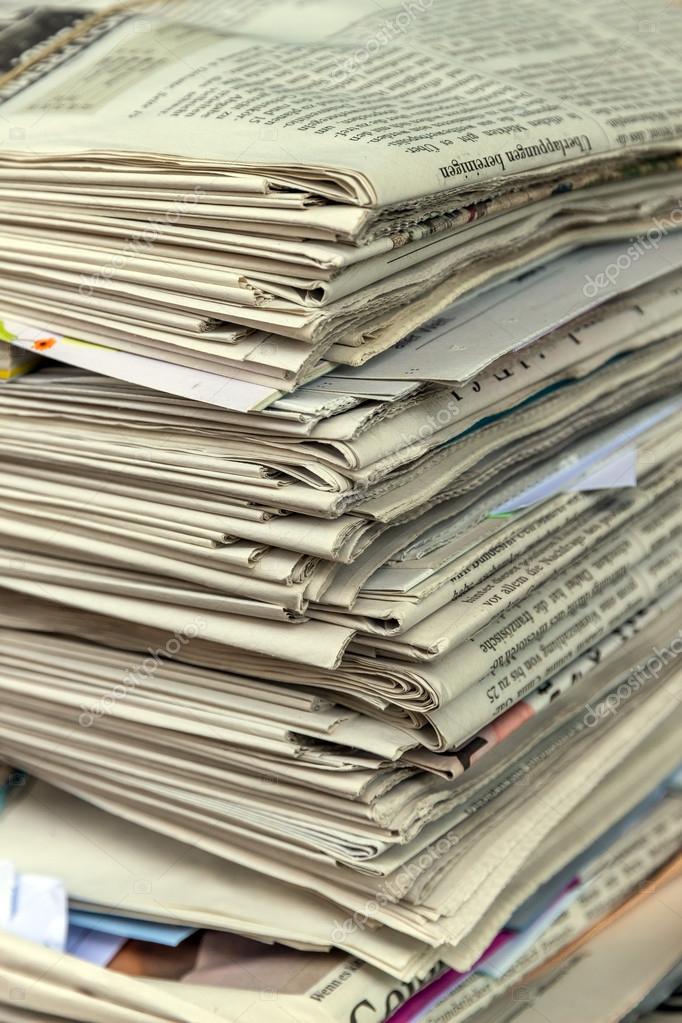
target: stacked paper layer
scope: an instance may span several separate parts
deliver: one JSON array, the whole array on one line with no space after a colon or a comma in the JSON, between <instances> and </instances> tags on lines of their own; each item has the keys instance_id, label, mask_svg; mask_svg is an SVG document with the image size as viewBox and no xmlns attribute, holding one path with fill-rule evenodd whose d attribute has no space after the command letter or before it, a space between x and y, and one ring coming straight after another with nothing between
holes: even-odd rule
<instances>
[{"instance_id":1,"label":"stacked paper layer","mask_svg":"<svg viewBox=\"0 0 682 1023\"><path fill-rule=\"evenodd\" d=\"M548 24L545 5L458 2L346 5L175 1L108 8L15 9L0 24L2 348L0 507L0 761L0 1002L10 1023L248 1020L487 1021L520 1018L576 1018L604 1021L652 1010L674 990L681 951L679 758L682 561L682 188L679 108L682 13L668 5L564 4ZM639 38L645 15L664 44Z\"/></svg>"},{"instance_id":2,"label":"stacked paper layer","mask_svg":"<svg viewBox=\"0 0 682 1023\"><path fill-rule=\"evenodd\" d=\"M301 19L292 4L269 0L250 13L240 4L176 0L103 10L86 18L69 8L21 15L6 27L0 96L7 132L1 159L3 309L6 332L23 344L49 345L59 358L141 383L161 380L170 392L242 410L260 408L306 381L317 382L334 366L359 367L457 299L536 261L589 241L645 234L644 243L616 267L616 275L680 222L678 167L680 67L678 14L659 0L646 13L667 44L653 51L638 35L637 9L614 13L610 0L586 6L571 0L549 27L545 9L528 0L516 20L491 2L489 15L446 0L387 5L386 16L367 0L343 8L316 0ZM612 288L613 276L602 263L597 286ZM436 54L434 68L424 69L423 53ZM639 100L651 88L651 110Z\"/></svg>"}]
</instances>

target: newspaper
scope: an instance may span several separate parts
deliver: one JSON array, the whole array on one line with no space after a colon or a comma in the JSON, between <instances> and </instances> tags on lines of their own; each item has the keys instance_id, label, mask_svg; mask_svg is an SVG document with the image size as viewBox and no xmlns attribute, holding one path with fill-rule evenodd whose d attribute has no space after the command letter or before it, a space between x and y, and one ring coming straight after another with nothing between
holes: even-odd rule
<instances>
[{"instance_id":1,"label":"newspaper","mask_svg":"<svg viewBox=\"0 0 682 1023\"><path fill-rule=\"evenodd\" d=\"M401 984L354 960L338 956L312 957L308 954L268 948L243 939L213 933L204 936L193 968L177 967L182 981L150 981L169 998L219 1011L227 1004L254 1005L254 999L262 1000L264 991L269 992L275 1008L290 1012L298 1008L297 1018L352 1020L361 1007L379 1022L400 1004L411 1009L414 986ZM481 995L497 995L536 964L545 962L554 951L584 933L609 908L617 904L659 865L667 853L660 826L665 824L666 808L664 804L641 822L628 837L629 843L639 835L644 841L635 854L616 844L607 863L557 925L551 925L531 952L526 954L501 984L484 980L480 974L467 983L477 985ZM101 999L113 1001L124 993L137 1004L136 981L128 982L120 971L105 980L101 974L97 986ZM54 986L55 979L68 988L74 985L75 977L95 976L92 969L66 956L60 974L54 974L52 966L40 983ZM38 962L46 954L38 948L14 941L8 961L20 969L20 953ZM320 1009L310 1017L306 1012L306 999ZM32 1000L39 996L36 986L31 984ZM438 1004L445 1008L450 1003L451 996ZM445 978L440 965L434 974ZM134 971L144 973L144 961ZM430 981L428 973L421 981Z\"/></svg>"},{"instance_id":2,"label":"newspaper","mask_svg":"<svg viewBox=\"0 0 682 1023\"><path fill-rule=\"evenodd\" d=\"M396 2L377 14L368 3L357 3L335 16L325 4L308 5L305 22L291 21L278 3L262 3L245 22L240 5L220 5L220 30L216 33L217 10L187 2L162 11L173 19L154 21L154 14L104 17L76 42L67 65L56 51L47 67L32 65L29 87L18 73L4 85L4 108L19 124L40 113L42 150L57 157L98 152L105 159L118 151L154 162L160 153L175 157L179 167L193 161L233 171L227 183L238 192L244 177L292 179L297 183L316 177L316 186L363 203L393 204L448 191L477 191L513 177L527 178L566 162L575 164L639 149L645 152L674 148L679 142L674 32L666 33L667 47L653 52L628 29L636 23L637 10L618 17L608 0L589 6L572 3L562 9L559 23L548 27L544 10L529 1L512 15L495 7L491 18L460 5L433 2L409 16ZM653 65L659 83L655 116L641 105L638 97ZM298 113L271 104L284 86L296 90L303 107ZM676 14L662 3L647 8L649 18L674 25ZM304 84L287 58L292 44L307 67ZM401 25L390 42L374 38L385 22L399 20ZM185 122L168 153L169 117ZM308 171L290 155L305 139ZM258 83L247 84L240 71L259 67ZM514 45L521 26L534 47ZM426 47L438 60L424 72L423 53ZM419 83L419 93L401 94L414 75ZM235 19L240 18L240 36L223 34ZM607 75L602 61L605 51L616 64ZM63 135L62 113L71 115L68 137ZM34 152L16 141L13 153ZM180 62L185 64L183 80L175 82ZM638 74L632 74L635 53L640 57ZM249 156L236 159L228 144ZM466 65L475 54L474 70Z\"/></svg>"},{"instance_id":3,"label":"newspaper","mask_svg":"<svg viewBox=\"0 0 682 1023\"><path fill-rule=\"evenodd\" d=\"M84 4L15 7L0 19L0 107L8 133L0 162L3 367L12 380L0 391L2 549L0 553L0 760L19 770L0 819L1 846L19 874L55 876L78 908L209 930L155 968L149 949L129 946L108 971L0 934L0 1001L14 1019L178 1020L228 1018L373 1021L423 1010L436 1021L490 1012L504 993L607 915L679 847L676 797L663 795L679 759L682 444L680 13L663 0L624 11L613 0L569 1L549 25L545 5L525 0L510 13L495 0L398 4L168 0L96 8ZM510 920L572 869L585 885L534 937L500 939ZM641 38L643 14L658 27L655 41ZM55 361L23 376L39 354Z\"/></svg>"},{"instance_id":4,"label":"newspaper","mask_svg":"<svg viewBox=\"0 0 682 1023\"><path fill-rule=\"evenodd\" d=\"M424 964L432 961L433 953L425 958L414 938L418 932L429 945L442 943L446 934L451 942L454 938L453 926L457 928L462 936L478 916L467 915L469 923L465 925L463 917L449 917L453 889L462 893L474 890L468 882L454 885L452 877L442 875L443 866L447 866L449 872L455 869L458 879L462 870L480 870L485 861L477 853L480 842L491 842L486 833L493 821L505 843L509 843L509 830L512 825L529 840L533 836L524 856L537 845L546 828L558 826L557 808L561 808L562 815L571 808L567 796L571 786L580 776L583 780L574 792L593 790L602 772L614 771L614 783L625 784L622 765L617 771L615 766L629 755L633 742L644 742L663 714L669 721L671 743L664 739L660 728L652 742L652 756L657 757L658 768L652 763L644 781L644 785L651 785L653 777L667 773L675 761L675 723L670 716L670 693L663 690L644 699L644 693L651 686L640 686L618 715L597 716L604 736L596 747L591 729L572 726L565 734L563 741L557 744L556 737L549 741L544 753L535 753L532 757L524 756L524 763L531 766L534 773L532 786L525 785L520 792L504 784L486 769L491 778L485 780L484 789L471 796L471 811L463 816L460 812L439 822L436 832L428 834L427 841L438 845L438 839L446 834L459 836L457 842L448 844L448 852L442 851L432 864L438 868L433 879L437 884L437 889L422 891L419 899L429 905L448 907L448 917L436 926L434 922L427 926L412 918L409 928L409 936L403 932L406 922L401 911L390 904L401 889L381 885L378 890L383 893L380 904L375 911L382 920L399 932L390 940L385 928L379 934L361 929L340 933L335 930L333 940L349 952L407 979ZM179 792L164 791L162 781L154 781L154 788L163 798L155 811L149 788L136 785L129 774L126 780L107 764L103 775L91 754L87 755L91 764L86 781L81 771L74 771L60 756L61 743L52 741L53 755L40 754L40 764L28 751L33 741L12 712L12 727L18 728L16 746L9 745L21 759L49 778L57 780L61 786L78 791L97 804L145 825L154 827L185 841L189 840L189 826L193 828L191 841L194 848L201 847L240 863L240 870L231 875L234 883L240 885L250 908L247 915L250 920L260 913L253 899L249 869L258 868L258 877L267 862L272 884L272 894L261 885L263 915L258 924L254 921L248 925L238 923L237 903L231 898L220 902L230 908L231 929L252 934L256 933L271 933L273 924L267 906L285 878L296 887L310 888L312 871L317 900L321 896L326 907L323 916L311 917L307 925L310 929L315 918L319 921L315 931L307 930L306 944L324 945L329 942L330 929L335 925L328 915L335 912L325 899L340 900L353 912L361 912L368 896L355 897L348 885L349 877L344 869L334 868L327 857L323 869L318 857L302 857L301 845L289 858L286 866L267 854L268 841L263 828L267 829L266 818L262 817L260 827L261 835L258 845L238 837L240 828L235 829L237 807L232 808L233 825L226 830L225 821L216 820L215 838L206 831L208 819L204 814L203 820L191 811L201 805L200 786L188 804L182 802ZM504 878L519 868L511 857L502 869L492 845L488 857L493 871L477 895L487 906L504 885ZM425 841L421 838L402 848L397 847L398 856L383 854L384 872L393 858L392 874L403 865L420 859ZM12 850L20 848L24 841L20 825L22 802L18 802L7 820L9 829L6 838ZM110 851L120 844L120 861L126 863L125 845L132 839L133 830L123 831L120 821L111 825L106 845ZM631 798L635 803L640 798L638 786L642 784L629 777L627 795L621 793L615 802L608 796L613 813L618 814ZM151 855L154 846L150 831L143 841L143 832L137 827L133 845L141 854L144 847ZM72 805L61 818L67 823L63 838L67 844L72 841L72 829L68 823L75 821L76 808ZM300 840L303 834L300 826L292 831L293 819L289 811L281 819L291 837ZM326 840L324 844L337 864L342 854L340 844L334 849ZM291 904L302 907L302 891L291 889ZM552 766L551 791L556 793L556 801L547 799L550 762ZM613 667L605 662L602 677L613 680ZM629 760L633 771L638 772L643 762L643 753L638 759ZM564 840L558 845L561 855L570 854L570 843ZM653 641L649 632L638 641L645 650ZM154 857L170 855L174 861L178 853L162 853L164 839ZM593 819L595 827L602 826L607 816L603 813ZM286 934L290 926L285 915L281 919L282 935ZM523 801L525 815L518 819L517 800ZM172 819L161 820L165 816L162 807L173 808ZM209 859L202 853L201 858L206 879ZM157 890L156 914L165 901ZM410 868L409 876L416 885L422 871L412 873ZM167 877L170 892L177 879L173 873ZM77 828L87 834L89 827L85 820ZM127 896L126 906L142 905L136 897L131 903ZM529 823L535 815L535 831L528 832ZM345 830L336 823L337 835L340 840ZM253 825L256 821L256 813L250 812L248 816ZM496 750L490 753L490 764L494 764ZM129 724L126 731L128 736L135 735ZM284 790L278 795L274 792L275 800L286 795ZM3 739L3 744L11 743L8 733ZM39 734L46 727L36 722ZM477 766L479 770L489 758L484 758ZM281 847L278 841L272 848L273 853ZM409 800L409 786L402 795ZM322 910L322 904L317 903L316 915ZM493 801L483 794L487 791L493 795ZM45 850L47 855L54 855L54 843L51 851ZM189 914L196 916L198 910L196 906ZM228 831L232 833L232 840L227 844ZM576 696L576 706L580 709L580 697ZM82 741L89 742L86 729ZM319 925L324 918L328 922L320 929ZM583 836L587 833L581 830L573 834ZM48 806L54 801L52 796L44 805ZM461 844L468 833L466 848ZM365 858L362 870L370 865ZM179 749L177 734L173 744ZM24 698L25 713L30 709ZM361 831L357 831L356 844L360 839ZM44 742L40 739L40 750L44 750ZM271 802L270 819L275 808ZM315 905L314 900L310 902L311 913ZM485 935L481 934L476 940L485 940ZM242 828L248 819L242 816ZM186 857L184 853L180 858L184 864ZM299 912L298 918L303 925L303 918ZM626 657L637 656L629 651ZM174 914L180 912L176 904ZM223 909L221 918L226 923ZM503 762L503 772L508 770ZM596 688L596 680L590 683ZM149 732L145 744L149 744ZM81 894L87 896L81 886ZM526 897L521 893L519 901ZM205 803L206 811L211 804ZM475 831L470 829L475 822Z\"/></svg>"},{"instance_id":5,"label":"newspaper","mask_svg":"<svg viewBox=\"0 0 682 1023\"><path fill-rule=\"evenodd\" d=\"M580 1010L581 1018L598 1022L621 1019L629 1011L636 1010L643 995L654 988L677 963L675 947L678 940L675 925L682 886L678 878L663 889L657 897L649 898L598 932L552 976L547 978L535 995L530 995L529 1004L519 1015L516 1009L496 1013L497 1020L519 1019L525 1023L541 1013L551 1013L551 1019L574 1018L573 1013ZM647 943L646 953L643 957L636 936L644 932L655 940ZM570 1003L570 1016L566 1011Z\"/></svg>"},{"instance_id":6,"label":"newspaper","mask_svg":"<svg viewBox=\"0 0 682 1023\"><path fill-rule=\"evenodd\" d=\"M28 11L5 32L0 101L12 128L0 169L3 204L3 323L9 342L139 384L154 374L163 390L249 412L265 407L296 387L324 376L336 364L360 367L460 298L581 244L650 233L672 234L679 225L677 66L664 49L651 51L631 34L628 18L615 16L611 0L584 8L575 0L562 13L562 30L548 47L544 13L530 0L521 11L477 20L464 5L432 0L407 11L393 0L381 20L365 0L336 15L323 2L307 4L305 20L273 1L246 13L238 0L219 9L187 0L181 4L144 3L82 17L84 10ZM574 311L627 288L626 277L646 279L657 260L655 248L630 246L631 265L616 287L598 259L584 273L592 288ZM678 15L660 0L647 15L673 27ZM647 77L656 83L655 106L638 102ZM518 17L533 44L517 49ZM605 51L616 61L613 76L603 73ZM447 379L461 379L462 370L437 370ZM39 117L40 140L31 134Z\"/></svg>"}]
</instances>

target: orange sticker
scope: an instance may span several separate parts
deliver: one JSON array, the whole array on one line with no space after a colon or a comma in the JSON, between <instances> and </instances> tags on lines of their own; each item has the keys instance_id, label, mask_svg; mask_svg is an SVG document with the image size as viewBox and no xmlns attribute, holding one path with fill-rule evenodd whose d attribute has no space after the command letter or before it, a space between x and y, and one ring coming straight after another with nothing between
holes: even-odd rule
<instances>
[{"instance_id":1,"label":"orange sticker","mask_svg":"<svg viewBox=\"0 0 682 1023\"><path fill-rule=\"evenodd\" d=\"M56 338L42 338L35 341L32 346L35 350L42 351L49 349L56 344Z\"/></svg>"}]
</instances>

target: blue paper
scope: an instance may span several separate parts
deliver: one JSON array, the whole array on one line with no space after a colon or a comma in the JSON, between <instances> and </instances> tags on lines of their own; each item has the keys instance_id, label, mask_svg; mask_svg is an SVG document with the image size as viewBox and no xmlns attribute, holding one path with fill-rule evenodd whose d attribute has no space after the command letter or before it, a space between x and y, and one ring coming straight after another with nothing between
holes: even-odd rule
<instances>
[{"instance_id":1,"label":"blue paper","mask_svg":"<svg viewBox=\"0 0 682 1023\"><path fill-rule=\"evenodd\" d=\"M126 938L151 942L171 947L175 947L195 932L196 928L172 925L139 919L80 910L69 910L69 924L93 931L97 931Z\"/></svg>"}]
</instances>

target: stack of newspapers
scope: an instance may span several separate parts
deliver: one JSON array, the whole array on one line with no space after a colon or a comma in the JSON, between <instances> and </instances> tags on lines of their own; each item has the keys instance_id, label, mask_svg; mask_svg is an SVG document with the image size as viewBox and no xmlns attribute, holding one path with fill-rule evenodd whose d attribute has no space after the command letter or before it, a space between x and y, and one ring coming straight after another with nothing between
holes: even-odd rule
<instances>
[{"instance_id":1,"label":"stack of newspapers","mask_svg":"<svg viewBox=\"0 0 682 1023\"><path fill-rule=\"evenodd\" d=\"M669 0L567 0L557 8L539 0L351 0L149 0L128 4L7 2L0 13L0 477L0 1014L3 1023L462 1023L600 1023L673 1017L682 975L682 10Z\"/></svg>"}]
</instances>

